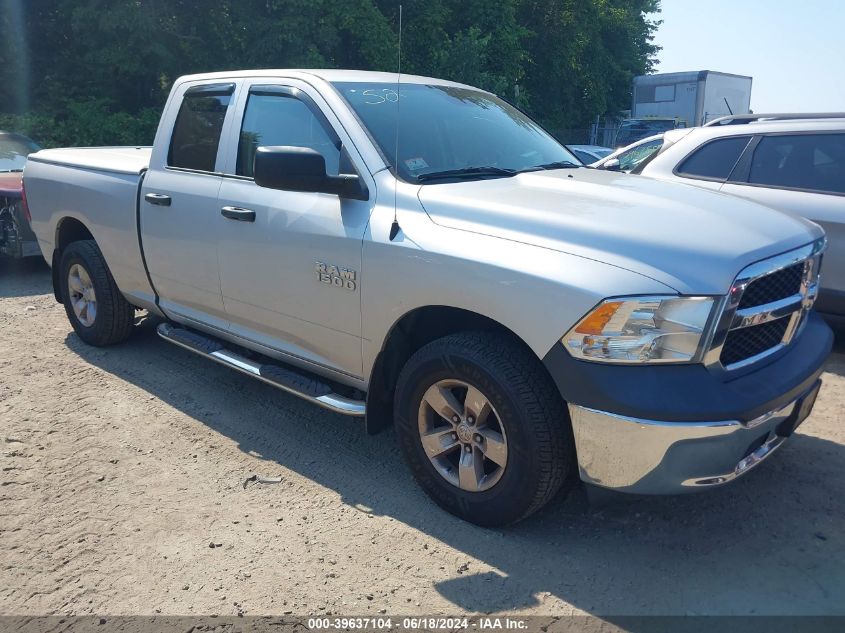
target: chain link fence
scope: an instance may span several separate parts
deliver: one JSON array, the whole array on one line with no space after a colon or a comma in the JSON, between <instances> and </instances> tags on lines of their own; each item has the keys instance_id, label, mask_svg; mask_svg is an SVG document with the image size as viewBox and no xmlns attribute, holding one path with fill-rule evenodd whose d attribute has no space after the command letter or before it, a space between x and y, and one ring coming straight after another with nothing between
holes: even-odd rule
<instances>
[{"instance_id":1,"label":"chain link fence","mask_svg":"<svg viewBox=\"0 0 845 633\"><path fill-rule=\"evenodd\" d=\"M620 121L615 119L609 118L585 128L562 128L549 130L561 143L569 145L595 145L613 148L615 145L615 139L620 126Z\"/></svg>"}]
</instances>

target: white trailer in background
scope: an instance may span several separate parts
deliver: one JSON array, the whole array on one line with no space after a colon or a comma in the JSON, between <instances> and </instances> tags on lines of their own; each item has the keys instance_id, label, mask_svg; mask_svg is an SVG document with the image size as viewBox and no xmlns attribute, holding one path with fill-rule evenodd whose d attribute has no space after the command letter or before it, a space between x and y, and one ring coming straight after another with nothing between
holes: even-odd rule
<instances>
[{"instance_id":1,"label":"white trailer in background","mask_svg":"<svg viewBox=\"0 0 845 633\"><path fill-rule=\"evenodd\" d=\"M699 126L713 119L730 114L746 114L750 112L750 99L753 77L703 70L689 72L667 73L638 76L634 78L633 86L632 119L651 118L667 118L676 119L687 126Z\"/></svg>"},{"instance_id":2,"label":"white trailer in background","mask_svg":"<svg viewBox=\"0 0 845 633\"><path fill-rule=\"evenodd\" d=\"M616 134L613 144L617 148L626 146L644 138L673 129L698 126L722 116L749 113L752 77L703 70L697 71L646 75L634 77L631 116L622 122Z\"/></svg>"}]
</instances>

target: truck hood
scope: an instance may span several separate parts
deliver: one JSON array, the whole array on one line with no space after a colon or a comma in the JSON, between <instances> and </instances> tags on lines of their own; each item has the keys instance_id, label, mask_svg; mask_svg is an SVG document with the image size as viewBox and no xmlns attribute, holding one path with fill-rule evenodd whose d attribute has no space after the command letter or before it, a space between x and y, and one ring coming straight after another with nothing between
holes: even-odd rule
<instances>
[{"instance_id":1,"label":"truck hood","mask_svg":"<svg viewBox=\"0 0 845 633\"><path fill-rule=\"evenodd\" d=\"M431 219L439 225L517 241L593 259L645 275L684 294L725 294L739 271L751 263L803 245L823 235L821 228L810 222L746 200L684 184L668 183L638 176L583 168L525 173L509 178L425 185L419 188L418 198Z\"/></svg>"}]
</instances>

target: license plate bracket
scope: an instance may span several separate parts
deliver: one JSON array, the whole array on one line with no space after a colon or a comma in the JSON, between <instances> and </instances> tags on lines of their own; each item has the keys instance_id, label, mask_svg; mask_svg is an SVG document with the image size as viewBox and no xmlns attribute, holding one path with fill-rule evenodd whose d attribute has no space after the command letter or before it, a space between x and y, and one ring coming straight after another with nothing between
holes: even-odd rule
<instances>
[{"instance_id":1,"label":"license plate bracket","mask_svg":"<svg viewBox=\"0 0 845 633\"><path fill-rule=\"evenodd\" d=\"M777 435L784 437L789 437L810 414L816 401L822 383L819 379L809 391L799 398L796 402L791 415L780 423L776 430Z\"/></svg>"}]
</instances>

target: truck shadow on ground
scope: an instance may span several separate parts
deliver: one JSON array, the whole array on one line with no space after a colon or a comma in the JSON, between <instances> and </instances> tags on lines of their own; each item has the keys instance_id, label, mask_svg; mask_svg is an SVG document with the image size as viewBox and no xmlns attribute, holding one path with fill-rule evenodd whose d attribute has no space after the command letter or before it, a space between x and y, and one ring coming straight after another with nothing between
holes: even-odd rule
<instances>
[{"instance_id":1,"label":"truck shadow on ground","mask_svg":"<svg viewBox=\"0 0 845 633\"><path fill-rule=\"evenodd\" d=\"M845 325L836 324L834 327L835 340L834 338L833 354L828 361L826 369L830 372L845 377Z\"/></svg>"},{"instance_id":2,"label":"truck shadow on ground","mask_svg":"<svg viewBox=\"0 0 845 633\"><path fill-rule=\"evenodd\" d=\"M292 470L341 495L344 503L396 519L471 557L468 570L447 570L432 588L457 607L476 612L508 611L547 603L550 612L561 612L560 598L581 610L613 620L613 614L845 614L845 468L845 446L798 432L777 457L729 487L697 495L666 498L626 498L626 502L596 507L588 505L582 487L528 520L510 528L490 530L469 525L439 510L418 488L402 463L392 431L368 437L359 422L328 412L161 341L148 321L123 345L105 350L87 347L71 332L66 339L67 347L96 366L140 388L236 442L241 449ZM474 558L493 568L473 571Z\"/></svg>"},{"instance_id":3,"label":"truck shadow on ground","mask_svg":"<svg viewBox=\"0 0 845 633\"><path fill-rule=\"evenodd\" d=\"M18 260L0 257L0 298L7 298L33 296L40 295L46 292L51 292L50 269L43 257L29 257Z\"/></svg>"}]
</instances>

